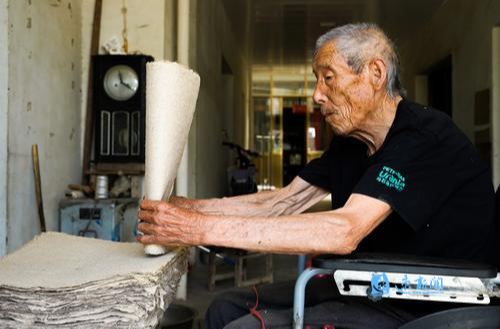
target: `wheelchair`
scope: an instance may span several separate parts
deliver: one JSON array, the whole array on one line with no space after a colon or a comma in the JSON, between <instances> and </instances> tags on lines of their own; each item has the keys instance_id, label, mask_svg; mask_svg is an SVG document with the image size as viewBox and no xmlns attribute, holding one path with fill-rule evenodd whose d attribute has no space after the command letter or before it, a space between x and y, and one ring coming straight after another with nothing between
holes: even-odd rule
<instances>
[{"instance_id":1,"label":"wheelchair","mask_svg":"<svg viewBox=\"0 0 500 329\"><path fill-rule=\"evenodd\" d=\"M313 267L303 271L296 282L294 295L293 324L294 329L302 329L304 325L304 316L305 288L309 280L317 275L333 275L337 287L341 295L352 296L365 296L369 298L384 298L407 299L431 302L433 301L470 304L475 306L452 308L422 317L405 324L401 329L482 328L500 328L500 303L493 302L491 296L500 297L500 275L495 267L477 263L437 259L404 255L396 255L360 253L348 256L338 257L328 255L315 257L312 262ZM414 283L420 281L429 283L430 289L417 291L418 285ZM374 282L373 278L381 279ZM411 294L409 290L414 289Z\"/></svg>"},{"instance_id":2,"label":"wheelchair","mask_svg":"<svg viewBox=\"0 0 500 329\"><path fill-rule=\"evenodd\" d=\"M478 263L417 256L370 253L357 253L346 256L327 255L315 257L312 261L312 267L304 270L306 256L300 254L298 266L300 275L295 283L293 317L293 329L304 328L304 315L305 289L308 281L317 275L332 275L341 295L352 296L364 296L371 299L386 298L416 300L424 302L433 302L460 303L460 307L453 307L418 318L400 327L400 329L435 329L454 328L473 329L500 328L500 272L493 266ZM500 189L496 191L496 214L497 236L500 245ZM427 283L426 289L422 289L423 282Z\"/></svg>"}]
</instances>

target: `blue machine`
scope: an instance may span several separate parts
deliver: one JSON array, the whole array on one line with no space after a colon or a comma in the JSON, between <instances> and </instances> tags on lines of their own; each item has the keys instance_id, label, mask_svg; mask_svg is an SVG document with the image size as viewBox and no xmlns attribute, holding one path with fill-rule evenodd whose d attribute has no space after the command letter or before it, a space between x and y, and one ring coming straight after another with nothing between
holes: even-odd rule
<instances>
[{"instance_id":1,"label":"blue machine","mask_svg":"<svg viewBox=\"0 0 500 329\"><path fill-rule=\"evenodd\" d=\"M134 241L137 231L137 224L136 212L139 200L135 198L124 198L120 199L65 199L60 202L60 231L68 234L117 241ZM135 209L131 211L132 215L125 215L128 209Z\"/></svg>"}]
</instances>

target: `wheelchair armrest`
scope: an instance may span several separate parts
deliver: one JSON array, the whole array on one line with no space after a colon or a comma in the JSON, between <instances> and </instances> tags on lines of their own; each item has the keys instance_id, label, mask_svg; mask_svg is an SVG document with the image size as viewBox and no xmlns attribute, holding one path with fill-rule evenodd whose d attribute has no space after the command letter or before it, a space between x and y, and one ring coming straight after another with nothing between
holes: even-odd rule
<instances>
[{"instance_id":1,"label":"wheelchair armrest","mask_svg":"<svg viewBox=\"0 0 500 329\"><path fill-rule=\"evenodd\" d=\"M334 270L347 270L406 273L411 274L420 274L454 276L473 277L484 279L493 278L497 276L497 269L493 266L480 263L458 260L453 260L429 257L424 257L412 255L371 253L355 253L347 256L322 255L314 258L312 263L313 267Z\"/></svg>"}]
</instances>

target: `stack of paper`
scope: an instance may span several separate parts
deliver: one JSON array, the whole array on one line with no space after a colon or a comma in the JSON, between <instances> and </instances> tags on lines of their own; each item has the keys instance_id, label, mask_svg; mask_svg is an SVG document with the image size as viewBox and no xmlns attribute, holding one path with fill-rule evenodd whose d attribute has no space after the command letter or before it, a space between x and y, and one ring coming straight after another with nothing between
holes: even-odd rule
<instances>
[{"instance_id":1,"label":"stack of paper","mask_svg":"<svg viewBox=\"0 0 500 329\"><path fill-rule=\"evenodd\" d=\"M22 248L0 260L0 328L152 328L156 327L164 311L174 296L178 281L187 268L187 255L184 249L174 250L165 255L157 257L149 257L144 254L143 245L136 243L120 243L72 236L59 233L46 233L37 237Z\"/></svg>"}]
</instances>

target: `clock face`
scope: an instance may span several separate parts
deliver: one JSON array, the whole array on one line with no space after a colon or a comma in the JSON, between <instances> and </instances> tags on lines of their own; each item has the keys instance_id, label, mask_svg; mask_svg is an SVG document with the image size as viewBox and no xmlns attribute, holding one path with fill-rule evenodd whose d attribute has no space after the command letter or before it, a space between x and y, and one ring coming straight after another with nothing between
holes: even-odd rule
<instances>
[{"instance_id":1,"label":"clock face","mask_svg":"<svg viewBox=\"0 0 500 329\"><path fill-rule=\"evenodd\" d=\"M118 101L125 101L131 98L137 93L139 85L139 81L137 73L130 67L126 65L118 65L110 68L106 73L104 77L103 83L106 94L111 98Z\"/></svg>"}]
</instances>

